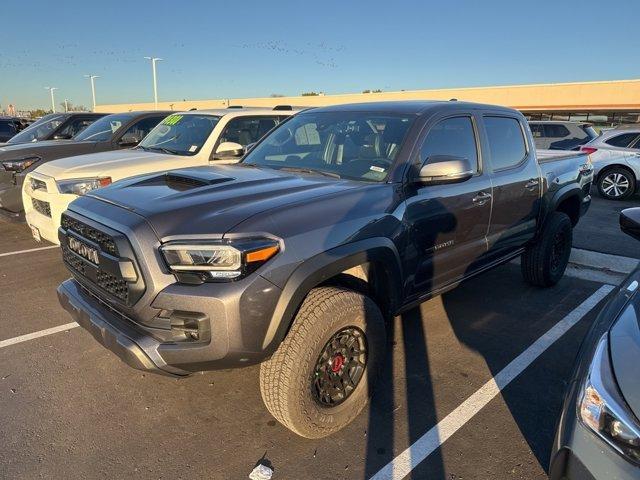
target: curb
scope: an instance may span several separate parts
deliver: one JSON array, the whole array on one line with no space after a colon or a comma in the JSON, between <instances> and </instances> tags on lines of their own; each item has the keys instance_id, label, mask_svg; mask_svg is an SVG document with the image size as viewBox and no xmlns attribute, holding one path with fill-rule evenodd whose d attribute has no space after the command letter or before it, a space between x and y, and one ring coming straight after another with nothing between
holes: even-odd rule
<instances>
[{"instance_id":1,"label":"curb","mask_svg":"<svg viewBox=\"0 0 640 480\"><path fill-rule=\"evenodd\" d=\"M628 257L608 254L587 250L573 248L570 256L569 263L579 267L586 268L608 272L622 274L628 274L637 267L640 260Z\"/></svg>"}]
</instances>

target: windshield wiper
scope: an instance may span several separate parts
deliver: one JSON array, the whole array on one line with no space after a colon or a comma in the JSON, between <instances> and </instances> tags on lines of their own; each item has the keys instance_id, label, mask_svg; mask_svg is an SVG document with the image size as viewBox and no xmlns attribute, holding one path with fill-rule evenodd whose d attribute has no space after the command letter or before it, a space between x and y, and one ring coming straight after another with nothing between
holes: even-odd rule
<instances>
[{"instance_id":1,"label":"windshield wiper","mask_svg":"<svg viewBox=\"0 0 640 480\"><path fill-rule=\"evenodd\" d=\"M285 166L283 167L278 167L279 171L280 170L295 172L307 173L318 174L329 177L340 179L341 177L338 173L328 172L322 170L304 167Z\"/></svg>"},{"instance_id":2,"label":"windshield wiper","mask_svg":"<svg viewBox=\"0 0 640 480\"><path fill-rule=\"evenodd\" d=\"M180 155L182 153L180 152L163 147L152 147L148 146L138 145L137 149L138 148L142 149L145 151L159 151L166 154L176 155Z\"/></svg>"}]
</instances>

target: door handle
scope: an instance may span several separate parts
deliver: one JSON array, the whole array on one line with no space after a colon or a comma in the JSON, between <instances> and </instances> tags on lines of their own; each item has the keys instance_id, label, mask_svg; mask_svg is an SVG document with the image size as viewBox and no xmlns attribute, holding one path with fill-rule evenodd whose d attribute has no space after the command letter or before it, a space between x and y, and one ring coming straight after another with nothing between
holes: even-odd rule
<instances>
[{"instance_id":1,"label":"door handle","mask_svg":"<svg viewBox=\"0 0 640 480\"><path fill-rule=\"evenodd\" d=\"M474 205L481 206L487 203L492 197L492 195L488 193L484 192L479 192L472 200L474 204Z\"/></svg>"},{"instance_id":2,"label":"door handle","mask_svg":"<svg viewBox=\"0 0 640 480\"><path fill-rule=\"evenodd\" d=\"M531 179L530 181L525 184L525 189L533 191L539 184L539 180L537 179Z\"/></svg>"}]
</instances>

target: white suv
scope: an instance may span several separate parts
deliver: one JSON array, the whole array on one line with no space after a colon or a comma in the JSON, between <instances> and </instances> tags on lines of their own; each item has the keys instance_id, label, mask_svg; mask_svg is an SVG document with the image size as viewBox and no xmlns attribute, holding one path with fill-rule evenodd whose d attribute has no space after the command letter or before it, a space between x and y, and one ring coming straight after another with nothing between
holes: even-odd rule
<instances>
[{"instance_id":1,"label":"white suv","mask_svg":"<svg viewBox=\"0 0 640 480\"><path fill-rule=\"evenodd\" d=\"M215 110L197 110L172 114L159 124L133 149L98 153L64 158L46 163L27 175L22 192L26 220L37 240L43 239L59 244L57 233L62 213L72 201L80 195L122 179L138 175L181 168L237 162L242 156L247 146L255 142L282 121L299 111L290 108L276 107L275 109L265 108L234 108Z\"/></svg>"}]
</instances>

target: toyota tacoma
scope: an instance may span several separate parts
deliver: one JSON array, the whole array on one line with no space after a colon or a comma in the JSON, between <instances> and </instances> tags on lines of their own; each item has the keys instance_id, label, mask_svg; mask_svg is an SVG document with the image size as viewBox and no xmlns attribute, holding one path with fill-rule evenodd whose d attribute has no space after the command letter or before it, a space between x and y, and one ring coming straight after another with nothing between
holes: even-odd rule
<instances>
[{"instance_id":1,"label":"toyota tacoma","mask_svg":"<svg viewBox=\"0 0 640 480\"><path fill-rule=\"evenodd\" d=\"M386 324L393 316L451 288L467 278L520 256L523 276L531 284L547 288L561 280L572 245L572 229L589 206L592 169L588 156L580 152L538 160L528 123L519 112L506 108L453 101L449 102L398 102L343 105L305 111L283 122L253 147L239 164L168 171L124 180L76 199L62 216L59 236L64 262L74 277L58 286L59 302L81 326L133 368L181 377L193 372L260 363L260 387L267 409L285 426L303 437L317 438L332 434L351 422L366 405L386 350Z\"/></svg>"}]
</instances>

